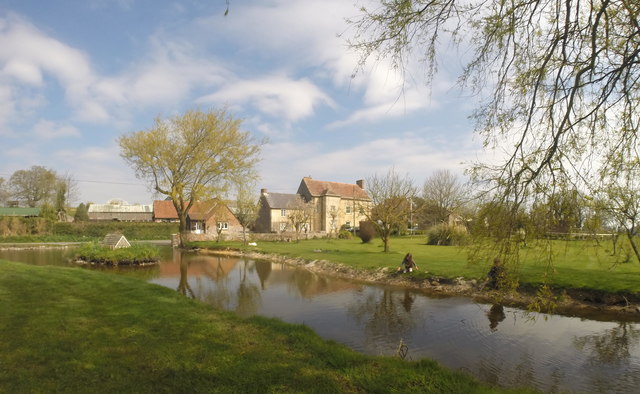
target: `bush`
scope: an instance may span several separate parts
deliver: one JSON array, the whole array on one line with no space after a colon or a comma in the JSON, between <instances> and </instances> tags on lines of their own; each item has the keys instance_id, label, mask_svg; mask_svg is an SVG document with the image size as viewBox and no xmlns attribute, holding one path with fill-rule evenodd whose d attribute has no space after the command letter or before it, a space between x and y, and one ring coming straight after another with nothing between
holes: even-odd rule
<instances>
[{"instance_id":1,"label":"bush","mask_svg":"<svg viewBox=\"0 0 640 394\"><path fill-rule=\"evenodd\" d=\"M361 239L363 243L367 243L371 241L375 236L376 235L376 231L375 227L373 223L369 221L361 221L360 224L359 232L359 236Z\"/></svg>"},{"instance_id":2,"label":"bush","mask_svg":"<svg viewBox=\"0 0 640 394\"><path fill-rule=\"evenodd\" d=\"M339 231L338 236L339 239L351 239L352 237L352 233L349 231L345 229L343 229Z\"/></svg>"},{"instance_id":3,"label":"bush","mask_svg":"<svg viewBox=\"0 0 640 394\"><path fill-rule=\"evenodd\" d=\"M446 224L440 224L432 227L427 231L427 244L430 245L458 246L467 244L469 236L466 228L462 226L454 226Z\"/></svg>"}]
</instances>

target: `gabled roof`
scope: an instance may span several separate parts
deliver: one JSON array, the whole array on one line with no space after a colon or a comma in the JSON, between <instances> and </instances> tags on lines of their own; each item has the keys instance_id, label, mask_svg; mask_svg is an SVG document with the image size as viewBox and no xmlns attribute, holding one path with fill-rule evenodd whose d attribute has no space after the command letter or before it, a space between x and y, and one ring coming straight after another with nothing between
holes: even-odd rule
<instances>
[{"instance_id":1,"label":"gabled roof","mask_svg":"<svg viewBox=\"0 0 640 394\"><path fill-rule=\"evenodd\" d=\"M262 196L266 202L268 207L272 209L285 209L289 208L295 204L300 198L299 194L276 193L266 193L262 195Z\"/></svg>"},{"instance_id":2,"label":"gabled roof","mask_svg":"<svg viewBox=\"0 0 640 394\"><path fill-rule=\"evenodd\" d=\"M311 195L315 197L319 196L330 195L339 196L343 198L352 199L368 200L369 197L365 190L356 184L324 181L317 180L307 177L302 179L298 192L300 193L302 188L306 188Z\"/></svg>"}]
</instances>

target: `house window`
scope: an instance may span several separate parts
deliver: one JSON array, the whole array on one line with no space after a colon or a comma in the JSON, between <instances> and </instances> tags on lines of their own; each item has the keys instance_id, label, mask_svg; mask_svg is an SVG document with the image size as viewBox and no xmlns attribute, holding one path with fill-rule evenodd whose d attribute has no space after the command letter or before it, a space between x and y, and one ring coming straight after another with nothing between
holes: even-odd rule
<instances>
[{"instance_id":1,"label":"house window","mask_svg":"<svg viewBox=\"0 0 640 394\"><path fill-rule=\"evenodd\" d=\"M281 209L281 215L282 217L286 217L286 209Z\"/></svg>"},{"instance_id":2,"label":"house window","mask_svg":"<svg viewBox=\"0 0 640 394\"><path fill-rule=\"evenodd\" d=\"M218 222L217 224L218 230L228 230L228 223L226 222Z\"/></svg>"},{"instance_id":3,"label":"house window","mask_svg":"<svg viewBox=\"0 0 640 394\"><path fill-rule=\"evenodd\" d=\"M350 214L351 212L351 206L346 206L345 210L346 214Z\"/></svg>"},{"instance_id":4,"label":"house window","mask_svg":"<svg viewBox=\"0 0 640 394\"><path fill-rule=\"evenodd\" d=\"M282 222L280 223L279 224L279 231L285 231L287 227L287 223L286 222Z\"/></svg>"}]
</instances>

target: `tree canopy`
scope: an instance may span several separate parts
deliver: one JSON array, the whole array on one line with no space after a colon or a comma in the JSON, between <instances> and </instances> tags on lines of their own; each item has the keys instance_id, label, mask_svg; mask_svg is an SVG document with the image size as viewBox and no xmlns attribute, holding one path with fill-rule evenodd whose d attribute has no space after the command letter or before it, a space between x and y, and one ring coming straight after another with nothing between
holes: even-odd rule
<instances>
[{"instance_id":1,"label":"tree canopy","mask_svg":"<svg viewBox=\"0 0 640 394\"><path fill-rule=\"evenodd\" d=\"M138 178L146 180L156 192L170 197L180 220L180 233L186 232L186 218L190 209L196 201L222 196L233 185L240 185L254 181L256 177L255 167L258 162L261 143L255 141L250 133L241 129L241 120L233 118L226 110L214 110L206 112L191 109L183 114L166 119L156 118L154 126L147 130L134 132L120 137L121 156L133 167Z\"/></svg>"},{"instance_id":2,"label":"tree canopy","mask_svg":"<svg viewBox=\"0 0 640 394\"><path fill-rule=\"evenodd\" d=\"M573 181L594 182L588 178L608 165L620 147L632 147L628 154L637 155L637 137L640 125L640 28L640 2L633 0L595 0L587 1L565 0L516 0L508 2L497 0L383 0L374 8L361 8L361 16L350 20L356 31L349 44L361 54L361 65L371 58L389 58L395 67L403 69L415 52L425 61L428 82L436 75L440 51L446 42L457 45L469 59L459 77L460 86L485 97L472 115L476 121L476 130L483 138L485 147L501 147L508 151L503 161L495 163L476 163L472 173L492 189L512 200L523 200L531 190L547 187L558 173L568 174Z\"/></svg>"}]
</instances>

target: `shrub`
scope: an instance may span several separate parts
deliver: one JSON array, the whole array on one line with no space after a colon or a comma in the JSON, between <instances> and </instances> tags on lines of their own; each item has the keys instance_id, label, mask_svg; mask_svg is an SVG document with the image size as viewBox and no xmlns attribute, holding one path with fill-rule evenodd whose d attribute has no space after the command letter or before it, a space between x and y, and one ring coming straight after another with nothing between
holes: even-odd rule
<instances>
[{"instance_id":1,"label":"shrub","mask_svg":"<svg viewBox=\"0 0 640 394\"><path fill-rule=\"evenodd\" d=\"M353 234L349 231L345 229L343 229L339 231L338 236L339 239L351 239L352 235Z\"/></svg>"},{"instance_id":2,"label":"shrub","mask_svg":"<svg viewBox=\"0 0 640 394\"><path fill-rule=\"evenodd\" d=\"M427 232L427 245L434 245L457 246L467 244L468 240L468 233L465 227L445 224L441 224L431 227Z\"/></svg>"},{"instance_id":3,"label":"shrub","mask_svg":"<svg viewBox=\"0 0 640 394\"><path fill-rule=\"evenodd\" d=\"M375 236L376 235L376 231L375 227L373 223L369 221L361 221L360 224L359 232L359 236L361 239L363 243L367 243L371 241Z\"/></svg>"}]
</instances>

